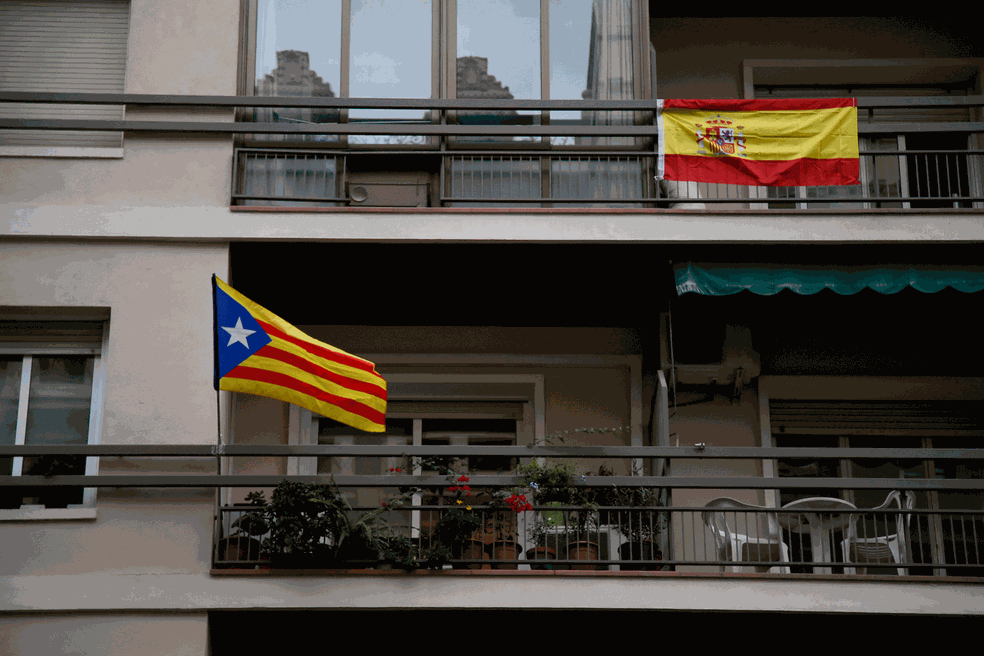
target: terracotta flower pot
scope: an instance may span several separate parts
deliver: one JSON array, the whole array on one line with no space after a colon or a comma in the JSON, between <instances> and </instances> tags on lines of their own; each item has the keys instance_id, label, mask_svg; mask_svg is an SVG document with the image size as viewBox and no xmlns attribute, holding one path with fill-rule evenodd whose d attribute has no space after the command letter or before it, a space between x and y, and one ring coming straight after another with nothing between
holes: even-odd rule
<instances>
[{"instance_id":1,"label":"terracotta flower pot","mask_svg":"<svg viewBox=\"0 0 984 656\"><path fill-rule=\"evenodd\" d=\"M470 539L459 545L460 555L456 552L456 558L463 560L489 560L488 554L485 551L485 545L483 541L474 539ZM488 569L492 568L488 564L474 563L462 563L454 562L452 565L453 569Z\"/></svg>"},{"instance_id":2,"label":"terracotta flower pot","mask_svg":"<svg viewBox=\"0 0 984 656\"><path fill-rule=\"evenodd\" d=\"M632 561L649 560L662 560L662 553L651 540L644 540L640 543L624 543L619 548L619 557L623 561L620 565L620 570L625 571L658 571L662 570L662 566L649 564L640 564Z\"/></svg>"},{"instance_id":3,"label":"terracotta flower pot","mask_svg":"<svg viewBox=\"0 0 984 656\"><path fill-rule=\"evenodd\" d=\"M596 543L585 541L572 542L568 546L568 559L573 560L599 560L599 547ZM596 570L601 568L596 564L585 564L583 565L571 565L571 569L578 570Z\"/></svg>"},{"instance_id":4,"label":"terracotta flower pot","mask_svg":"<svg viewBox=\"0 0 984 656\"><path fill-rule=\"evenodd\" d=\"M514 560L518 559L523 550L515 541L508 540L498 541L493 544L493 560ZM496 563L492 565L494 569L502 569L513 570L518 569L518 565L513 563Z\"/></svg>"},{"instance_id":5,"label":"terracotta flower pot","mask_svg":"<svg viewBox=\"0 0 984 656\"><path fill-rule=\"evenodd\" d=\"M237 567L237 563L241 561L255 561L260 559L260 543L257 539L244 536L235 536L220 539L218 547L218 558L223 561L235 561L231 563L223 563L222 567ZM254 566L250 563L249 567Z\"/></svg>"},{"instance_id":6,"label":"terracotta flower pot","mask_svg":"<svg viewBox=\"0 0 984 656\"><path fill-rule=\"evenodd\" d=\"M556 554L554 549L549 547L539 546L526 552L527 560L534 561L552 561L556 559ZM531 569L536 570L550 570L558 568L555 564L549 563L531 564Z\"/></svg>"}]
</instances>

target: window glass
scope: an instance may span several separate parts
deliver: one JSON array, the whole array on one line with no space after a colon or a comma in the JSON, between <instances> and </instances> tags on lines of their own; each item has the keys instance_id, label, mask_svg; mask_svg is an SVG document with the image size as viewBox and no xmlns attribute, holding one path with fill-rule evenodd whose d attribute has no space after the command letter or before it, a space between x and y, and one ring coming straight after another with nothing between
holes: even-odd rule
<instances>
[{"instance_id":1,"label":"window glass","mask_svg":"<svg viewBox=\"0 0 984 656\"><path fill-rule=\"evenodd\" d=\"M18 411L22 363L22 357L1 357L0 362L0 444L7 445L14 445L16 438L16 426ZM11 475L13 458L0 458L0 475Z\"/></svg>"},{"instance_id":2,"label":"window glass","mask_svg":"<svg viewBox=\"0 0 984 656\"><path fill-rule=\"evenodd\" d=\"M257 0L254 96L337 97L340 93L340 72L341 0ZM282 122L302 124L336 122L338 118L337 112L304 108L255 108L254 115L255 122ZM338 138L319 135L308 135L291 140L325 141ZM283 140L286 135L255 135L259 140Z\"/></svg>"},{"instance_id":3,"label":"window glass","mask_svg":"<svg viewBox=\"0 0 984 656\"><path fill-rule=\"evenodd\" d=\"M4 356L0 361L0 444L64 445L89 443L95 360L94 356ZM15 509L23 505L43 505L48 508L66 508L70 504L83 504L83 488L53 487L24 487L0 489L0 508ZM85 456L47 456L0 459L0 475L84 475L86 467ZM26 399L19 394L20 380L26 366L31 383ZM17 426L17 416L26 401L26 426Z\"/></svg>"},{"instance_id":4,"label":"window glass","mask_svg":"<svg viewBox=\"0 0 984 656\"><path fill-rule=\"evenodd\" d=\"M430 98L432 94L431 70L432 36L432 6L428 0L409 2L403 0L352 0L351 33L350 96L354 98ZM423 110L351 110L349 122L385 123L395 121L422 121L426 115ZM425 139L417 135L354 135L349 138L351 143L423 143Z\"/></svg>"},{"instance_id":5,"label":"window glass","mask_svg":"<svg viewBox=\"0 0 984 656\"><path fill-rule=\"evenodd\" d=\"M541 99L540 14L540 0L459 0L457 7L456 94L458 98L509 99ZM482 110L459 112L459 122L492 125L527 125L539 123L539 112ZM494 141L530 141L531 137L499 137ZM458 141L476 141L489 142L488 138L462 139Z\"/></svg>"},{"instance_id":6,"label":"window glass","mask_svg":"<svg viewBox=\"0 0 984 656\"><path fill-rule=\"evenodd\" d=\"M487 64L487 79L477 81L485 85L486 97L497 97L523 99L540 99L540 41L539 0L459 0L457 8L457 58L483 58Z\"/></svg>"},{"instance_id":7,"label":"window glass","mask_svg":"<svg viewBox=\"0 0 984 656\"><path fill-rule=\"evenodd\" d=\"M337 96L340 88L341 0L257 0L257 17L255 59L256 88L254 95ZM290 56L289 53L296 53L304 57Z\"/></svg>"},{"instance_id":8,"label":"window glass","mask_svg":"<svg viewBox=\"0 0 984 656\"><path fill-rule=\"evenodd\" d=\"M577 100L631 100L639 97L640 86L637 77L637 24L634 18L635 11L630 0L580 0L573 2L552 0L550 4L550 99ZM630 124L635 120L630 112L575 111L577 112L551 112L551 124L560 124L567 121L591 125ZM550 140L555 145L602 145L602 140L595 138L577 138L555 137ZM631 143L625 137L605 142Z\"/></svg>"}]
</instances>

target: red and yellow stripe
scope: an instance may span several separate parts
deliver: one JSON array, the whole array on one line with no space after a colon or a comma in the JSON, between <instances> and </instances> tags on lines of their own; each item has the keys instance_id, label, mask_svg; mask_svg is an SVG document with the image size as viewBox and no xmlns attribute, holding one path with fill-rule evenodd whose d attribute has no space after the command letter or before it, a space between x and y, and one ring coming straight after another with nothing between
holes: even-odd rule
<instances>
[{"instance_id":1,"label":"red and yellow stripe","mask_svg":"<svg viewBox=\"0 0 984 656\"><path fill-rule=\"evenodd\" d=\"M773 99L765 100L660 100L660 177L672 180L767 186L794 186L847 185L859 183L859 159L856 100L852 99ZM706 139L707 127L723 127L734 131L733 153L723 153L715 143Z\"/></svg>"},{"instance_id":2,"label":"red and yellow stripe","mask_svg":"<svg viewBox=\"0 0 984 656\"><path fill-rule=\"evenodd\" d=\"M359 429L372 432L384 432L387 397L386 380L375 371L374 364L317 340L223 284L223 289L246 308L270 337L271 341L223 377L219 384L219 389L256 394L292 403Z\"/></svg>"}]
</instances>

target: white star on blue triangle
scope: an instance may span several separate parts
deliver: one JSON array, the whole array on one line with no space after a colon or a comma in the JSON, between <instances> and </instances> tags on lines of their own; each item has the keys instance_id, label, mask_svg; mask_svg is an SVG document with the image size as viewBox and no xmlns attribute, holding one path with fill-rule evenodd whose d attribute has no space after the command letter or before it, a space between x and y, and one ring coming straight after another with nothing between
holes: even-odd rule
<instances>
[{"instance_id":1,"label":"white star on blue triangle","mask_svg":"<svg viewBox=\"0 0 984 656\"><path fill-rule=\"evenodd\" d=\"M246 308L221 289L215 286L215 303L217 339L217 373L219 378L226 375L262 348L273 341Z\"/></svg>"}]
</instances>

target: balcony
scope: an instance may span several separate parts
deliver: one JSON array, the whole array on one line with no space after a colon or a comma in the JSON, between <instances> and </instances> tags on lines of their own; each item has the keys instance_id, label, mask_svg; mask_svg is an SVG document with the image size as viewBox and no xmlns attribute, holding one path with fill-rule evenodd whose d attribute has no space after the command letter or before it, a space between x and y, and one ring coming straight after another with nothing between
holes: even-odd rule
<instances>
[{"instance_id":1,"label":"balcony","mask_svg":"<svg viewBox=\"0 0 984 656\"><path fill-rule=\"evenodd\" d=\"M0 119L0 130L70 130L87 132L160 133L235 136L231 205L240 212L252 208L477 208L667 208L753 212L789 211L901 213L984 209L984 124L979 120L926 122L929 109L961 109L969 119L981 117L982 97L858 97L861 164L860 186L771 188L703 184L657 184L654 179L658 152L653 101L596 101L444 100L191 96L160 96L119 94L2 93L0 102L120 106L143 111L236 111L238 122L175 120ZM347 119L350 109L425 111L422 120ZM550 112L570 112L581 111L581 119L551 119ZM892 122L877 122L884 108L891 109Z\"/></svg>"},{"instance_id":2,"label":"balcony","mask_svg":"<svg viewBox=\"0 0 984 656\"><path fill-rule=\"evenodd\" d=\"M71 456L179 457L226 461L230 457L339 458L362 461L370 469L409 458L424 458L376 475L299 476L226 474L51 476L0 476L2 487L67 486L94 488L216 488L212 575L350 574L354 571L480 573L547 576L578 572L601 576L728 576L744 572L777 577L905 581L944 577L984 579L984 478L971 475L941 478L958 461L962 472L980 472L984 449L837 449L752 447L480 446L347 445L305 446L0 446L0 458L60 454ZM674 460L753 461L761 464L779 459L820 457L926 463L935 476L895 478L758 477L719 475L692 477L672 475ZM551 496L556 487L530 485L530 464L542 459L549 463L626 462L634 471L658 474L620 476L591 474L575 477L565 489L567 503ZM266 506L220 503L220 491L268 490L284 482L324 485L316 491L295 487L293 502ZM520 460L519 471L452 476L427 469L427 462L462 463L477 457ZM810 496L779 507L752 506L730 500L780 492ZM847 489L897 501L878 508L856 507L841 498ZM682 491L706 492L709 502L675 506L675 496ZM366 528L378 539L371 550L353 549L356 537ZM937 497L945 493L964 500L961 508L940 505ZM304 521L290 525L291 513ZM367 498L379 499L373 504L356 503ZM343 554L341 539L351 540Z\"/></svg>"}]
</instances>

